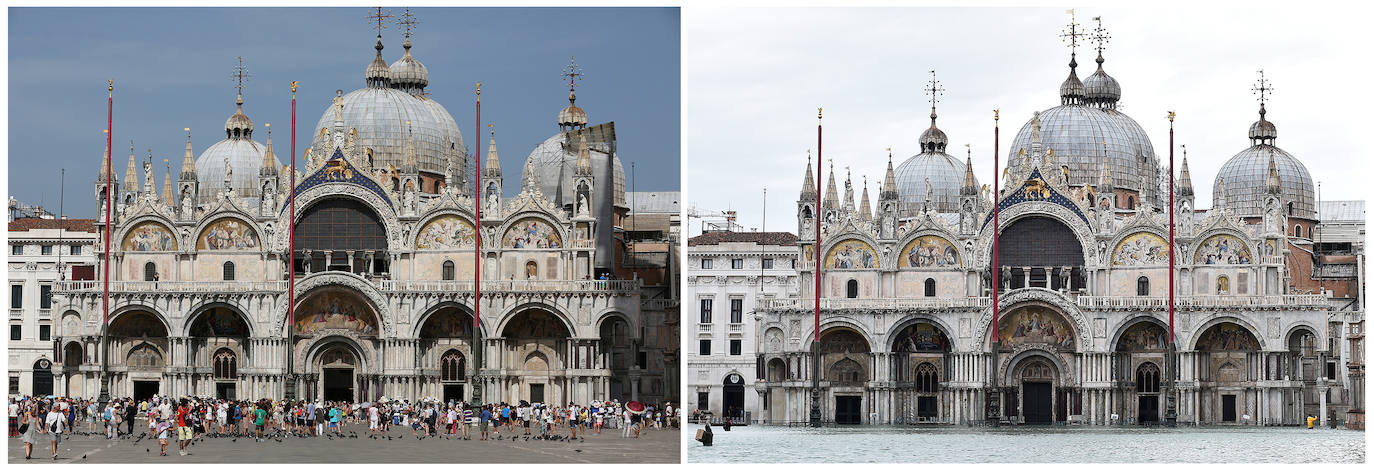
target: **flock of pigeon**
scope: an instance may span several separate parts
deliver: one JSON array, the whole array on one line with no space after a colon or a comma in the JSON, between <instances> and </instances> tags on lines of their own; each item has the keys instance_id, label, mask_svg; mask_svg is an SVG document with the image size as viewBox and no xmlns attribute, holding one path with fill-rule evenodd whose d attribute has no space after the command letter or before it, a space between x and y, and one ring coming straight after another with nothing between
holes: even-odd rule
<instances>
[{"instance_id":1,"label":"flock of pigeon","mask_svg":"<svg viewBox=\"0 0 1374 470\"><path fill-rule=\"evenodd\" d=\"M373 435L361 436L356 432L331 432L322 436L302 435L285 431L278 430L271 432L266 432L259 441L255 434L241 433L206 433L192 440L190 446L204 442L208 439L230 439L230 442L237 442L239 438L256 440L260 442L271 441L282 443L292 438L305 439L324 437L329 440L358 439L364 437L374 440L402 441L408 436L381 436ZM511 446L522 440L526 442L563 443L568 444L585 442L585 437L571 438L569 436L555 435L544 436L540 435L512 436L508 438L498 435L489 440L510 442ZM144 449L146 453L151 453L151 445L157 445L156 439L146 431L139 434L131 440L130 445L135 447L146 439L150 445ZM474 440L470 437L466 438L456 435L452 436L442 433L429 436L419 435L413 437L417 440L433 439L454 440ZM105 437L103 432L91 432L73 431L74 435ZM169 448L178 445L172 438L169 442ZM573 449L580 453L583 449Z\"/></svg>"}]
</instances>

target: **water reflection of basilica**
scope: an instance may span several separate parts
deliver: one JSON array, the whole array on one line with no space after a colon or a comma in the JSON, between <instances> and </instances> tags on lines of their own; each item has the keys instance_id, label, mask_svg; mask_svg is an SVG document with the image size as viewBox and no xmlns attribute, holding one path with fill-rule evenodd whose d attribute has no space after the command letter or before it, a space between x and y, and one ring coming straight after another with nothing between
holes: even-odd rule
<instances>
[{"instance_id":1,"label":"water reflection of basilica","mask_svg":"<svg viewBox=\"0 0 1374 470\"><path fill-rule=\"evenodd\" d=\"M812 166L806 168L798 207L800 298L762 300L755 313L761 333L758 382L761 422L806 422L811 407L815 252L823 253L820 371L822 420L839 423L974 423L983 421L988 384L994 375L1003 388L1003 415L1012 423L1080 422L1105 425L1113 414L1128 423L1159 422L1164 412L1162 389L1168 318L1168 171L1143 128L1116 107L1123 87L1104 70L1101 46L1095 72L1080 81L1075 56L1060 88L1061 104L1031 115L1007 147L1002 188L980 186L970 159L963 162L945 152L949 139L937 125L933 100L929 127L919 137L921 152L894 166L891 159L874 205L864 186L859 206L850 180L837 187L832 165L825 192L819 195ZM1178 402L1180 423L1297 424L1306 416L1343 416L1344 367L1338 357L1345 323L1318 288L1312 265L1313 229L1319 224L1310 175L1299 160L1275 145L1277 132L1261 101L1258 120L1249 126L1249 143L1223 166L1216 178L1212 209L1196 210L1186 156L1176 183ZM1000 207L1000 349L997 363L991 362L992 205ZM821 218L822 247L814 248L815 217Z\"/></svg>"},{"instance_id":2,"label":"water reflection of basilica","mask_svg":"<svg viewBox=\"0 0 1374 470\"><path fill-rule=\"evenodd\" d=\"M189 132L180 173L167 172L159 192L150 163L143 163L143 185L132 154L124 178L106 181L104 167L96 184L103 216L106 190L114 193L108 360L112 395L141 397L156 394L257 398L286 396L287 373L297 377L296 397L367 400L381 397L467 399L480 386L483 401L583 402L611 398L657 402L674 396L663 338L644 338L663 331L665 301L655 301L640 280L594 280L620 268L613 231L628 212L613 123L590 126L574 94L558 116L558 132L529 154L522 172L520 194L502 196L503 175L493 132L482 169L486 189L480 221L473 207L475 149L469 150L452 116L426 92L428 72L412 54L409 38L402 59L387 65L380 36L362 88L336 97L323 111L292 188L289 171L276 157L269 127L265 146L252 138L263 133L244 112L242 94L224 127L225 137L195 157ZM94 397L100 389L101 281L60 282L54 294L60 364L56 390L69 396ZM482 310L474 345L474 245L481 230ZM287 266L289 204L296 199L295 266ZM295 322L287 324L287 269L295 270ZM481 363L474 363L474 348L482 348Z\"/></svg>"}]
</instances>

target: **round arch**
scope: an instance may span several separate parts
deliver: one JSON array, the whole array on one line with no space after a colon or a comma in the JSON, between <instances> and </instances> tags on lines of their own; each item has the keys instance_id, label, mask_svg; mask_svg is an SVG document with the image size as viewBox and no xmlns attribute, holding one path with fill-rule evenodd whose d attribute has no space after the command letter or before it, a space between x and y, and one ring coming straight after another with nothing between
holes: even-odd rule
<instances>
[{"instance_id":1,"label":"round arch","mask_svg":"<svg viewBox=\"0 0 1374 470\"><path fill-rule=\"evenodd\" d=\"M618 319L624 321L628 327L634 328L638 326L629 316L622 312L612 308L608 308L595 316L596 320L593 324L597 332L601 331L601 327L608 321L615 319Z\"/></svg>"},{"instance_id":2,"label":"round arch","mask_svg":"<svg viewBox=\"0 0 1374 470\"><path fill-rule=\"evenodd\" d=\"M850 232L835 236L833 240L823 243L822 262L826 265L825 269L845 270L882 269L884 260L882 256L876 248L879 244L874 240L864 234ZM833 259L839 254L835 252L843 246L847 248L857 248L860 252L866 249L870 255L869 262L872 266L864 266L864 258L858 253L854 254L860 258L847 261L852 266L842 267L835 264L844 262L839 259Z\"/></svg>"},{"instance_id":3,"label":"round arch","mask_svg":"<svg viewBox=\"0 0 1374 470\"><path fill-rule=\"evenodd\" d=\"M956 346L956 336L950 333L954 330L943 320L933 315L922 313L916 313L907 315L887 329L884 337L887 338L886 347L883 352L897 352L896 342L899 340L898 335L907 327L920 323L932 324L947 339L949 346L949 352L954 352L960 350Z\"/></svg>"},{"instance_id":4,"label":"round arch","mask_svg":"<svg viewBox=\"0 0 1374 470\"><path fill-rule=\"evenodd\" d=\"M1214 317L1193 329L1187 343L1189 351L1197 351L1198 342L1201 340L1204 333L1214 326L1225 323L1231 323L1236 325L1247 331L1258 342L1258 351L1266 351L1270 350L1270 346L1266 343L1266 339L1262 335L1258 334L1258 328L1253 324L1239 317L1227 315Z\"/></svg>"},{"instance_id":5,"label":"round arch","mask_svg":"<svg viewBox=\"0 0 1374 470\"><path fill-rule=\"evenodd\" d=\"M172 324L162 312L155 308L144 304L132 304L120 307L114 310L111 314L107 323L108 326L113 326L127 314L131 314L141 312L148 313L162 325L167 336L179 335L181 332L174 329Z\"/></svg>"},{"instance_id":6,"label":"round arch","mask_svg":"<svg viewBox=\"0 0 1374 470\"><path fill-rule=\"evenodd\" d=\"M508 216L505 222L499 226L497 233L499 238L495 242L504 249L532 249L530 248L517 248L507 247L505 241L507 236L518 224L532 220L547 225L559 239L559 248L565 248L569 237L561 222L549 215L541 212L526 210ZM549 250L558 248L532 248L537 249Z\"/></svg>"},{"instance_id":7,"label":"round arch","mask_svg":"<svg viewBox=\"0 0 1374 470\"><path fill-rule=\"evenodd\" d=\"M1248 259L1236 265L1245 265L1254 264L1256 253L1248 236L1237 230L1226 227L1221 227L1208 230L1193 239L1198 240L1186 256L1185 262L1196 266L1208 264L1197 262L1198 257L1204 255L1204 250L1207 249L1207 242L1222 236L1229 236L1240 242L1244 253Z\"/></svg>"},{"instance_id":8,"label":"round arch","mask_svg":"<svg viewBox=\"0 0 1374 470\"><path fill-rule=\"evenodd\" d=\"M941 230L924 229L913 231L903 236L896 246L902 247L883 257L883 262L898 269L943 269L960 268L966 265L968 254L965 249L953 241L958 239L954 235ZM909 253L919 245L936 248L936 254L948 254L951 250L954 255L953 264L946 264L947 259L939 258L933 259L933 264L920 266L921 262L919 257L917 263L912 263Z\"/></svg>"},{"instance_id":9,"label":"round arch","mask_svg":"<svg viewBox=\"0 0 1374 470\"><path fill-rule=\"evenodd\" d=\"M187 240L186 251L214 250L211 248L200 248L201 242L211 228L220 228L221 222L232 221L242 224L248 228L255 239L256 247L240 251L251 252L266 252L267 248L263 235L263 228L253 221L252 217L237 211L222 209L212 214L203 217L189 234L195 238Z\"/></svg>"},{"instance_id":10,"label":"round arch","mask_svg":"<svg viewBox=\"0 0 1374 470\"><path fill-rule=\"evenodd\" d=\"M1080 351L1092 344L1090 336L1091 329L1087 319L1075 303L1060 293L1048 289L1032 287L1019 289L999 298L999 312L1008 312L1027 305L1039 305L1054 310L1069 322L1075 335L1075 350ZM971 347L989 347L991 339L992 305L983 308ZM999 319L999 327L1006 317L1004 313Z\"/></svg>"},{"instance_id":11,"label":"round arch","mask_svg":"<svg viewBox=\"0 0 1374 470\"><path fill-rule=\"evenodd\" d=\"M397 218L399 214L389 203L370 191L355 184L340 182L331 182L317 185L309 188L297 195L296 223L298 223L314 208L323 203L336 200L344 200L356 202L371 210L377 217L385 233L388 251L397 251L404 247L405 243L399 235L402 231ZM273 245L275 249L287 249L288 230L280 230L274 233ZM279 215L279 226L286 226L290 222L289 199Z\"/></svg>"},{"instance_id":12,"label":"round arch","mask_svg":"<svg viewBox=\"0 0 1374 470\"><path fill-rule=\"evenodd\" d=\"M1042 201L1028 201L1012 205L1000 213L999 236L1003 235L1015 222L1028 218L1048 218L1065 226L1074 234L1081 247L1085 265L1096 265L1100 263L1094 235L1091 229L1076 215L1059 205ZM990 266L992 256L992 224L989 220L979 231L976 251L972 254L977 256L974 266Z\"/></svg>"},{"instance_id":13,"label":"round arch","mask_svg":"<svg viewBox=\"0 0 1374 470\"><path fill-rule=\"evenodd\" d=\"M1069 366L1059 355L1045 349L1032 348L1020 352L1012 356L1010 360L1004 362L999 374L1003 380L1002 384L1016 384L1021 367L1029 360L1035 358L1046 360L1056 369L1054 378L1056 386L1063 386L1072 382L1072 371Z\"/></svg>"},{"instance_id":14,"label":"round arch","mask_svg":"<svg viewBox=\"0 0 1374 470\"><path fill-rule=\"evenodd\" d=\"M424 231L428 227L430 223L449 216L455 217L462 222L469 228L475 229L476 225L472 221L476 218L468 211L460 208L452 207L438 207L428 211L418 219L414 225L416 228L409 238L406 242L412 246L419 250L420 241ZM426 249L436 249L434 248L423 248Z\"/></svg>"},{"instance_id":15,"label":"round arch","mask_svg":"<svg viewBox=\"0 0 1374 470\"><path fill-rule=\"evenodd\" d=\"M123 223L117 224L121 226L117 232L112 234L112 240L118 240L119 251L138 251L169 252L163 250L129 250L125 249L128 239L134 230L143 227L147 224L158 225L169 234L175 246L170 252L188 253L185 237L180 236L173 228L175 224L167 218L157 214L145 214ZM115 246L111 245L112 251Z\"/></svg>"},{"instance_id":16,"label":"round arch","mask_svg":"<svg viewBox=\"0 0 1374 470\"><path fill-rule=\"evenodd\" d=\"M876 336L864 326L858 322L852 319L844 317L827 318L821 325L821 336L836 328L845 328L853 330L866 340L871 352L874 343L873 338ZM816 337L814 324L805 333L807 352L815 341Z\"/></svg>"},{"instance_id":17,"label":"round arch","mask_svg":"<svg viewBox=\"0 0 1374 470\"><path fill-rule=\"evenodd\" d=\"M311 292L326 287L343 287L356 291L367 299L378 318L379 326L379 333L392 330L395 326L392 316L387 308L386 297L382 295L376 284L352 273L341 271L327 271L310 275L296 281L295 294L297 313L299 318L301 305ZM273 330L285 335L287 326L287 296L280 296L273 309L276 315Z\"/></svg>"},{"instance_id":18,"label":"round arch","mask_svg":"<svg viewBox=\"0 0 1374 470\"><path fill-rule=\"evenodd\" d=\"M1107 245L1109 250L1103 263L1115 266L1150 266L1167 265L1168 259L1167 235L1156 228L1145 226L1137 226L1118 232ZM1151 253L1150 248L1155 248L1163 253Z\"/></svg>"},{"instance_id":19,"label":"round arch","mask_svg":"<svg viewBox=\"0 0 1374 470\"><path fill-rule=\"evenodd\" d=\"M228 302L220 301L213 301L198 306L193 309L181 326L181 331L187 336L194 335L193 329L197 321L207 314L218 308L223 308L238 318L246 329L241 335L235 334L225 334L225 336L236 337L252 337L256 336L254 328L254 324L239 306ZM207 319L212 323L219 319ZM217 335L222 329L216 328ZM217 325L210 325L213 328ZM222 325L226 327L230 325Z\"/></svg>"},{"instance_id":20,"label":"round arch","mask_svg":"<svg viewBox=\"0 0 1374 470\"><path fill-rule=\"evenodd\" d=\"M311 288L298 297L295 319L296 324L288 327L294 327L305 324L307 332L324 330L326 336L336 331L345 330L363 336L383 337L385 332L390 331L393 325L386 321L378 302L362 290L350 285L326 284ZM349 304L349 300L362 303L361 308L356 304ZM367 325L369 319L373 325Z\"/></svg>"},{"instance_id":21,"label":"round arch","mask_svg":"<svg viewBox=\"0 0 1374 470\"><path fill-rule=\"evenodd\" d=\"M1324 338L1320 333L1321 330L1305 321L1298 321L1289 327L1283 335L1284 345L1286 347L1293 336L1301 330L1305 330L1314 336L1316 342L1320 345L1325 344Z\"/></svg>"},{"instance_id":22,"label":"round arch","mask_svg":"<svg viewBox=\"0 0 1374 470\"><path fill-rule=\"evenodd\" d=\"M542 302L527 302L509 307L502 311L497 326L493 331L498 335L504 335L511 322L522 314L529 311L536 310L546 311L562 323L571 336L581 336L581 332L576 329L576 325L571 319L570 315L562 309L554 305Z\"/></svg>"},{"instance_id":23,"label":"round arch","mask_svg":"<svg viewBox=\"0 0 1374 470\"><path fill-rule=\"evenodd\" d=\"M420 337L422 331L428 322L437 314L446 309L452 308L458 310L461 314L466 315L469 321L474 317L474 310L468 305L457 301L449 300L445 300L425 307L422 314L412 322L411 335L416 338ZM484 338L487 337L487 332L484 324L478 324L479 335Z\"/></svg>"},{"instance_id":24,"label":"round arch","mask_svg":"<svg viewBox=\"0 0 1374 470\"><path fill-rule=\"evenodd\" d=\"M1119 343L1122 339L1124 334L1130 329L1140 323L1148 323L1163 328L1167 335L1168 326L1164 321L1157 318L1150 314L1144 313L1137 313L1125 319L1115 330L1110 338L1108 345L1111 351L1116 351ZM1176 341L1178 335L1176 331Z\"/></svg>"},{"instance_id":25,"label":"round arch","mask_svg":"<svg viewBox=\"0 0 1374 470\"><path fill-rule=\"evenodd\" d=\"M330 335L316 339L305 348L304 361L299 361L303 373L309 374L319 372L314 364L320 359L320 355L337 345L342 345L351 351L353 355L359 362L358 371L374 372L369 369L368 357L372 350L351 337L339 335Z\"/></svg>"}]
</instances>

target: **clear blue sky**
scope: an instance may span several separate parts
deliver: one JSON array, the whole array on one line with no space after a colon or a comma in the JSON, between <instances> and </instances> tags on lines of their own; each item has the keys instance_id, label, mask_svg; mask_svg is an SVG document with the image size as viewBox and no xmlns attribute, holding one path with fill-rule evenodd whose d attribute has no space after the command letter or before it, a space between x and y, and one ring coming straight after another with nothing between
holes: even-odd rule
<instances>
[{"instance_id":1,"label":"clear blue sky","mask_svg":"<svg viewBox=\"0 0 1374 470\"><path fill-rule=\"evenodd\" d=\"M177 171L186 145L183 128L191 127L196 154L222 138L224 121L234 110L235 91L230 75L239 55L251 76L245 86L245 113L255 121L255 140L266 142L265 122L272 122L275 151L284 164L289 152L290 80L298 80L297 155L304 152L315 124L338 88L347 92L364 86L363 70L374 56L375 33L365 18L371 11L365 8L9 8L9 195L57 211L59 170L67 168L65 213L73 217L93 217L98 208L93 188L104 147L106 79L115 79L114 170L122 179L131 138L142 161L151 147L160 191L166 158ZM678 190L680 183L680 22L677 8L414 8L420 23L415 30L412 53L429 68L431 95L454 116L469 147L474 143L473 83L483 82L483 124L495 123L507 194L517 192L523 160L536 145L557 132L556 115L567 103L567 88L559 75L573 55L587 76L578 89L578 102L593 123L616 121L619 153L627 171L634 161L637 190ZM387 62L401 58L402 30L392 23L382 32Z\"/></svg>"}]
</instances>

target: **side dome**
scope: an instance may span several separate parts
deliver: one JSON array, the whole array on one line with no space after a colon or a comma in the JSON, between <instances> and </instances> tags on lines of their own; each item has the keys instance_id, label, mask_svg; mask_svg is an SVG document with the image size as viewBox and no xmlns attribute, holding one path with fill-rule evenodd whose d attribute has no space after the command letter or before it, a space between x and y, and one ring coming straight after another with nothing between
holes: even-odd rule
<instances>
[{"instance_id":1,"label":"side dome","mask_svg":"<svg viewBox=\"0 0 1374 470\"><path fill-rule=\"evenodd\" d=\"M459 149L460 159L467 154L461 133L455 121L442 105L427 98L423 100L396 88L366 87L343 95L343 127L357 129L359 147L373 149L373 167L385 169L389 164L398 169L403 167L407 137L407 121L413 133L416 147L417 162L419 171L442 175L446 167L446 156L450 142ZM314 135L318 136L323 129L333 129L335 114L332 104L325 108L314 129ZM367 162L355 162L362 165Z\"/></svg>"},{"instance_id":2,"label":"side dome","mask_svg":"<svg viewBox=\"0 0 1374 470\"><path fill-rule=\"evenodd\" d=\"M574 92L570 90L569 99L570 104L559 112L558 119L559 129L568 130L585 128L588 123L588 119L585 110L575 105L576 96Z\"/></svg>"},{"instance_id":3,"label":"side dome","mask_svg":"<svg viewBox=\"0 0 1374 470\"><path fill-rule=\"evenodd\" d=\"M224 189L224 180L226 161L232 169L230 186L235 197L256 197L260 195L258 184L259 172L265 155L265 146L247 138L230 138L218 142L205 149L195 160L196 172L199 182L199 190L198 199L200 203L209 203L214 201L220 191ZM281 167L282 163L274 158L276 167Z\"/></svg>"},{"instance_id":4,"label":"side dome","mask_svg":"<svg viewBox=\"0 0 1374 470\"><path fill-rule=\"evenodd\" d=\"M1285 206L1291 205L1290 217L1312 220L1316 220L1314 180L1299 159L1272 144L1275 136L1273 124L1262 118L1250 127L1252 145L1233 156L1219 169L1214 183L1213 201L1220 201L1236 215L1243 217L1263 217L1263 201L1267 194L1266 188L1269 159L1273 159L1279 174L1282 198ZM1268 136L1263 139L1255 136L1257 132ZM1224 185L1225 195L1221 194Z\"/></svg>"},{"instance_id":5,"label":"side dome","mask_svg":"<svg viewBox=\"0 0 1374 470\"><path fill-rule=\"evenodd\" d=\"M412 94L421 94L428 83L428 72L426 67L417 59L413 57L410 50L412 45L408 37L403 46L405 53L402 58L393 63L389 67L391 78L390 86Z\"/></svg>"},{"instance_id":6,"label":"side dome","mask_svg":"<svg viewBox=\"0 0 1374 470\"><path fill-rule=\"evenodd\" d=\"M522 189L530 186L532 177L537 179L538 187L544 196L557 205L569 210L575 202L576 190L573 179L576 170L578 132L562 132L547 139L533 150L526 159L522 175ZM618 155L609 155L610 145L598 130L602 124L583 131L589 136L587 142L595 186L593 190L593 206L604 197L604 192L609 188L603 181L608 159L613 165L613 181L609 189L613 191L613 200L616 207L629 208L626 204L624 168Z\"/></svg>"},{"instance_id":7,"label":"side dome","mask_svg":"<svg viewBox=\"0 0 1374 470\"><path fill-rule=\"evenodd\" d=\"M913 213L918 211L927 198L926 180L931 184L932 207L935 211L945 213L958 212L960 193L965 175L966 164L941 151L926 151L910 157L897 166L894 172L898 195L905 213Z\"/></svg>"},{"instance_id":8,"label":"side dome","mask_svg":"<svg viewBox=\"0 0 1374 470\"><path fill-rule=\"evenodd\" d=\"M1154 181L1158 171L1158 161L1152 143L1143 128L1130 117L1114 109L1105 109L1079 105L1062 105L1040 112L1042 149L1055 151L1050 164L1057 168L1066 165L1070 168L1070 185L1097 184L1103 164L1107 165L1116 188L1141 191L1141 176L1145 174L1147 185ZM1008 152L1010 165L1019 165L1018 155L1024 150L1023 158L1029 158L1032 145L1032 127L1029 119L1016 135ZM1144 188L1147 192L1154 193L1154 187Z\"/></svg>"}]
</instances>

